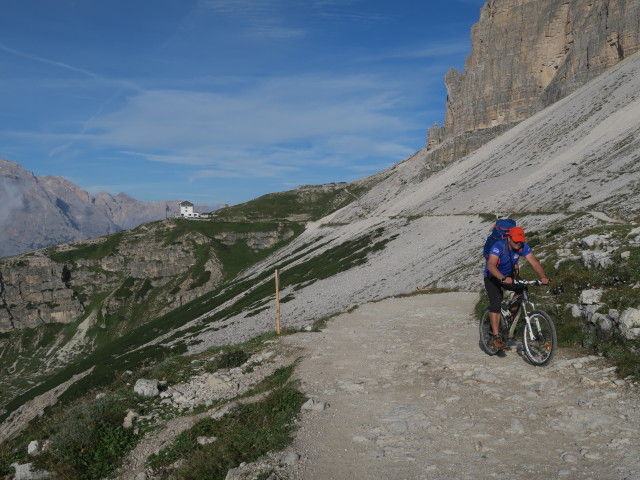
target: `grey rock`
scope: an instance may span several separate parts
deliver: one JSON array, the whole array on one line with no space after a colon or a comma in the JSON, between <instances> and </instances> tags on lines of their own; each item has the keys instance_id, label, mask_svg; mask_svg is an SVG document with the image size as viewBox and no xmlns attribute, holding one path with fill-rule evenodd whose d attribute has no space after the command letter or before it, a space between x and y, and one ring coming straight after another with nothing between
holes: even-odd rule
<instances>
[{"instance_id":1,"label":"grey rock","mask_svg":"<svg viewBox=\"0 0 640 480\"><path fill-rule=\"evenodd\" d=\"M288 465L293 465L298 464L300 460L300 456L296 453L288 453L284 458L284 462Z\"/></svg>"},{"instance_id":2,"label":"grey rock","mask_svg":"<svg viewBox=\"0 0 640 480\"><path fill-rule=\"evenodd\" d=\"M601 306L601 304L589 304L582 307L581 310L582 317L585 321L590 322L594 314L596 314L598 310Z\"/></svg>"},{"instance_id":3,"label":"grey rock","mask_svg":"<svg viewBox=\"0 0 640 480\"><path fill-rule=\"evenodd\" d=\"M600 289L593 289L591 290L585 290L581 292L579 299L580 304L584 305L588 305L599 304L604 291Z\"/></svg>"},{"instance_id":4,"label":"grey rock","mask_svg":"<svg viewBox=\"0 0 640 480\"><path fill-rule=\"evenodd\" d=\"M576 304L571 307L571 313L574 318L580 318L582 315L582 311L579 305Z\"/></svg>"},{"instance_id":5,"label":"grey rock","mask_svg":"<svg viewBox=\"0 0 640 480\"><path fill-rule=\"evenodd\" d=\"M582 252L581 256L583 265L588 269L595 268L606 268L614 263L611 257L611 253L603 251L589 251L591 250Z\"/></svg>"},{"instance_id":6,"label":"grey rock","mask_svg":"<svg viewBox=\"0 0 640 480\"><path fill-rule=\"evenodd\" d=\"M596 327L596 331L599 339L606 340L609 336L614 326L614 322L608 315L598 314L597 313L591 318L596 320L594 322Z\"/></svg>"},{"instance_id":7,"label":"grey rock","mask_svg":"<svg viewBox=\"0 0 640 480\"><path fill-rule=\"evenodd\" d=\"M315 399L311 398L309 400L302 405L301 409L304 410L323 411L330 407L329 403L316 401Z\"/></svg>"},{"instance_id":8,"label":"grey rock","mask_svg":"<svg viewBox=\"0 0 640 480\"><path fill-rule=\"evenodd\" d=\"M197 256L192 245L211 241L208 237L198 233L191 232L177 240L173 248L162 247L160 238L154 238L153 232L166 229L160 224L150 224L143 239L132 231L123 232L119 238L117 252L97 259L85 258L79 259L72 267L55 261L51 251L39 250L33 253L0 259L0 282L6 308L0 309L0 332L21 328L32 328L48 323L71 323L86 311L81 298L93 296L101 291L106 297L101 306L101 311L105 316L122 309L124 304L135 301L135 297L119 297L114 293L122 284L122 278L131 278L133 283L129 288L132 292L141 290L147 281L151 287L164 285L171 279L191 268ZM157 310L148 312L162 314L193 299L218 285L222 278L222 264L214 257L203 266L210 274L209 280L197 288L189 288L189 284L181 285L176 293L166 293L155 303ZM55 248L59 251L70 249L97 248L114 239L111 237L103 237ZM97 321L90 317L85 322Z\"/></svg>"},{"instance_id":9,"label":"grey rock","mask_svg":"<svg viewBox=\"0 0 640 480\"><path fill-rule=\"evenodd\" d=\"M217 375L211 374L206 377L204 384L206 388L217 391L222 390L224 391L233 389L234 387L232 383Z\"/></svg>"},{"instance_id":10,"label":"grey rock","mask_svg":"<svg viewBox=\"0 0 640 480\"><path fill-rule=\"evenodd\" d=\"M605 237L598 235L590 235L581 239L580 244L581 248L598 248L603 245L605 241Z\"/></svg>"},{"instance_id":11,"label":"grey rock","mask_svg":"<svg viewBox=\"0 0 640 480\"><path fill-rule=\"evenodd\" d=\"M397 421L389 424L388 428L393 432L398 433L403 433L408 431L408 426L407 422L403 421Z\"/></svg>"},{"instance_id":12,"label":"grey rock","mask_svg":"<svg viewBox=\"0 0 640 480\"><path fill-rule=\"evenodd\" d=\"M32 463L22 464L14 463L10 465L13 467L15 471L14 480L47 480L53 478L50 472L42 471L32 471Z\"/></svg>"},{"instance_id":13,"label":"grey rock","mask_svg":"<svg viewBox=\"0 0 640 480\"><path fill-rule=\"evenodd\" d=\"M27 453L30 455L37 455L40 451L40 445L38 441L36 440L32 440L28 445L27 449Z\"/></svg>"},{"instance_id":14,"label":"grey rock","mask_svg":"<svg viewBox=\"0 0 640 480\"><path fill-rule=\"evenodd\" d=\"M481 11L481 18L472 31L473 51L466 59L463 72L452 69L444 76L448 93L444 125L429 128L427 146L440 154L440 162L446 163L466 155L500 132L501 127L508 128L564 97L636 51L640 46L640 32L637 27L640 7L636 2L624 8L603 8L599 2L559 2L555 0L533 1L487 1Z\"/></svg>"},{"instance_id":15,"label":"grey rock","mask_svg":"<svg viewBox=\"0 0 640 480\"><path fill-rule=\"evenodd\" d=\"M505 430L506 433L519 435L524 434L525 430L522 424L518 419L514 418L511 422L511 425L507 428Z\"/></svg>"},{"instance_id":16,"label":"grey rock","mask_svg":"<svg viewBox=\"0 0 640 480\"><path fill-rule=\"evenodd\" d=\"M197 443L202 446L207 445L213 443L217 441L217 437L210 437L200 436L198 437L197 438Z\"/></svg>"},{"instance_id":17,"label":"grey rock","mask_svg":"<svg viewBox=\"0 0 640 480\"><path fill-rule=\"evenodd\" d=\"M628 340L633 340L640 337L640 310L638 309L631 308L624 311L620 316L619 323L618 327L621 334Z\"/></svg>"},{"instance_id":18,"label":"grey rock","mask_svg":"<svg viewBox=\"0 0 640 480\"><path fill-rule=\"evenodd\" d=\"M134 392L142 396L147 397L154 397L160 395L159 386L159 381L156 379L138 379L134 387Z\"/></svg>"}]
</instances>

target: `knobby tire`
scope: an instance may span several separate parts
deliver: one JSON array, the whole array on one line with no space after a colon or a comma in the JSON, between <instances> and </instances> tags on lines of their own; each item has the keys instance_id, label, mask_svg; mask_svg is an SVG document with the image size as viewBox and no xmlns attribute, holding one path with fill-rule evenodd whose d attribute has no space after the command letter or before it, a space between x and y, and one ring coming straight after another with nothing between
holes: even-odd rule
<instances>
[{"instance_id":1,"label":"knobby tire","mask_svg":"<svg viewBox=\"0 0 640 480\"><path fill-rule=\"evenodd\" d=\"M547 313L539 310L534 310L529 314L531 328L533 331L533 335L525 321L522 336L523 350L528 360L535 366L545 366L553 359L557 345L557 334L553 322Z\"/></svg>"},{"instance_id":2,"label":"knobby tire","mask_svg":"<svg viewBox=\"0 0 640 480\"><path fill-rule=\"evenodd\" d=\"M498 354L500 350L491 349L489 346L489 343L491 339L491 328L488 307L484 312L481 318L479 325L479 331L480 345L482 350L489 355L494 355ZM501 314L500 325L500 332L506 337L507 334L505 322Z\"/></svg>"}]
</instances>

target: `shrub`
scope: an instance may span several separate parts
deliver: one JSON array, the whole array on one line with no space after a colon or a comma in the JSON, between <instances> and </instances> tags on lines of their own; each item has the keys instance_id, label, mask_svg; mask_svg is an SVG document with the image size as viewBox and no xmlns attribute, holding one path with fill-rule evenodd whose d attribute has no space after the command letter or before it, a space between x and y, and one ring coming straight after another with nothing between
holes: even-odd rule
<instances>
[{"instance_id":1,"label":"shrub","mask_svg":"<svg viewBox=\"0 0 640 480\"><path fill-rule=\"evenodd\" d=\"M109 397L105 397L78 404L66 411L52 427L53 432L49 439L50 446L47 452L37 457L35 463L38 468L52 471L57 479L91 479L108 477L117 467L123 455L135 445L137 439L132 429L125 429L122 425L126 412L125 403Z\"/></svg>"},{"instance_id":2,"label":"shrub","mask_svg":"<svg viewBox=\"0 0 640 480\"><path fill-rule=\"evenodd\" d=\"M212 372L224 368L229 369L238 367L244 364L251 356L251 354L241 349L235 349L223 352L213 361L209 363L207 367L207 371Z\"/></svg>"}]
</instances>

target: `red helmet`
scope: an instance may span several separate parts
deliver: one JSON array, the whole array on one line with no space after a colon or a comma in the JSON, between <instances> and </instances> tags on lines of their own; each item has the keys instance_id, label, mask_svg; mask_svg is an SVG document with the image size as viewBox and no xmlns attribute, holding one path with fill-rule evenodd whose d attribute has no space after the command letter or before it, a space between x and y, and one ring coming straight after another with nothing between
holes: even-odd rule
<instances>
[{"instance_id":1,"label":"red helmet","mask_svg":"<svg viewBox=\"0 0 640 480\"><path fill-rule=\"evenodd\" d=\"M525 233L523 229L520 227L514 227L510 229L508 234L514 242L524 242L526 241L525 237Z\"/></svg>"}]
</instances>

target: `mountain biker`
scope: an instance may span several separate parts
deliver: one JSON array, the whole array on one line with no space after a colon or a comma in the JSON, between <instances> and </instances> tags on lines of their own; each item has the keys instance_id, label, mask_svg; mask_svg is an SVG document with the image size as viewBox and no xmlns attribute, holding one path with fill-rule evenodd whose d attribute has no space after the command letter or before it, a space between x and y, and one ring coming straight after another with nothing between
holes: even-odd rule
<instances>
[{"instance_id":1,"label":"mountain biker","mask_svg":"<svg viewBox=\"0 0 640 480\"><path fill-rule=\"evenodd\" d=\"M548 284L549 280L546 276L541 265L526 242L525 233L521 227L513 227L508 232L506 239L496 241L489 252L484 271L484 282L486 291L489 298L489 311L492 333L489 348L502 349L506 348L506 342L499 333L499 326L501 306L503 295L503 288L514 292L513 280L517 272L518 267L517 263L520 257L525 257L544 285Z\"/></svg>"}]
</instances>

